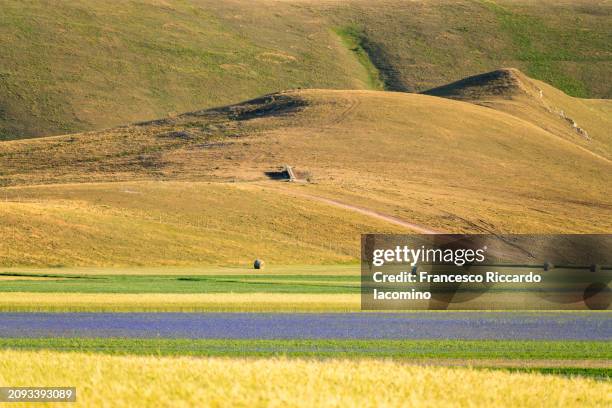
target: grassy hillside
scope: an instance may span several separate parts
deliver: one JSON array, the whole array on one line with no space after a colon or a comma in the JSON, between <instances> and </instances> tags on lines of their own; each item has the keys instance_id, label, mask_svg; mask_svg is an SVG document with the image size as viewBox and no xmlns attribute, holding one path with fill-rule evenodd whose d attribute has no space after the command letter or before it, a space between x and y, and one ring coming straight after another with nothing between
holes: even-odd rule
<instances>
[{"instance_id":1,"label":"grassy hillside","mask_svg":"<svg viewBox=\"0 0 612 408\"><path fill-rule=\"evenodd\" d=\"M573 95L608 98L612 95L608 78L611 72L612 8L608 4L578 0L560 3L555 1L527 2L477 0L412 2L385 0L374 3L362 0L344 2L304 0L283 1L269 0L196 0L188 2L173 0L142 0L127 2L82 0L66 2L4 0L0 6L0 140L97 129L173 115L181 112L233 103L267 93L294 88L384 89L421 91L477 73L512 65Z\"/></svg>"},{"instance_id":2,"label":"grassy hillside","mask_svg":"<svg viewBox=\"0 0 612 408\"><path fill-rule=\"evenodd\" d=\"M368 91L300 90L277 93L229 107L192 112L171 118L95 132L0 143L0 230L11 238L0 243L2 265L151 265L246 264L259 255L277 264L344 262L356 259L360 232L411 231L410 225L398 225L397 218L430 230L485 232L608 232L612 226L610 218L610 148L602 129L610 128L609 101L600 101L602 116L584 109L580 124L593 133L594 142L587 142L566 122L559 124L553 112L538 113L534 100L578 107L592 105L544 87L544 98L526 93L537 83L511 69L509 83L478 80L475 88L460 82L437 91L449 98L417 94ZM272 179L285 163L291 165L305 182L287 183ZM551 123L568 132L557 134L546 126Z\"/></svg>"},{"instance_id":3,"label":"grassy hillside","mask_svg":"<svg viewBox=\"0 0 612 408\"><path fill-rule=\"evenodd\" d=\"M244 1L236 12L231 2L142 0L127 2L81 0L65 2L6 0L0 6L0 139L66 133L82 130L107 127L135 121L163 117L174 113L235 102L276 90L299 87L354 88L365 87L367 73L334 34L320 27L315 16L301 9L296 11L288 5L280 5L270 12L268 7Z\"/></svg>"},{"instance_id":4,"label":"grassy hillside","mask_svg":"<svg viewBox=\"0 0 612 408\"><path fill-rule=\"evenodd\" d=\"M348 5L322 2L327 6L322 6L337 24L350 26L360 30L362 40L374 64L380 71L387 89L418 92L481 72L493 70L505 66L517 67L536 79L540 79L573 96L612 98L612 89L609 82L602 79L609 77L612 71L612 8L609 3L584 0L563 1L545 0L541 1L491 0L458 1L442 0L410 2L398 0L386 0L375 2L355 0Z\"/></svg>"},{"instance_id":5,"label":"grassy hillside","mask_svg":"<svg viewBox=\"0 0 612 408\"><path fill-rule=\"evenodd\" d=\"M0 241L0 265L104 266L230 264L251 265L254 259L260 257L272 264L324 264L354 261L358 255L360 233L364 231L407 231L381 221L302 198L293 198L285 193L267 189L256 185L164 182L91 184L3 189L0 200L0 231L7 239Z\"/></svg>"}]
</instances>

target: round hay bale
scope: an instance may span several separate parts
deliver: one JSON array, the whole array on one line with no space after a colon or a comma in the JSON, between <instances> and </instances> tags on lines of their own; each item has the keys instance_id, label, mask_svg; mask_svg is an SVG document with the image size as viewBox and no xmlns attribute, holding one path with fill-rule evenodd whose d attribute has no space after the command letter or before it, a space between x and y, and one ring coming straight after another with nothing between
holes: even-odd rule
<instances>
[{"instance_id":1,"label":"round hay bale","mask_svg":"<svg viewBox=\"0 0 612 408\"><path fill-rule=\"evenodd\" d=\"M587 307L591 310L607 310L612 302L612 291L609 286L605 283L601 282L597 282L588 286L585 290L583 295L583 299Z\"/></svg>"},{"instance_id":2,"label":"round hay bale","mask_svg":"<svg viewBox=\"0 0 612 408\"><path fill-rule=\"evenodd\" d=\"M601 265L593 264L589 267L590 272L594 272L599 273L601 272Z\"/></svg>"},{"instance_id":3,"label":"round hay bale","mask_svg":"<svg viewBox=\"0 0 612 408\"><path fill-rule=\"evenodd\" d=\"M254 265L254 269L263 269L265 264L263 260L257 259L254 262L253 267Z\"/></svg>"},{"instance_id":4,"label":"round hay bale","mask_svg":"<svg viewBox=\"0 0 612 408\"><path fill-rule=\"evenodd\" d=\"M554 269L554 265L550 262L546 261L544 264L544 271L548 271Z\"/></svg>"}]
</instances>

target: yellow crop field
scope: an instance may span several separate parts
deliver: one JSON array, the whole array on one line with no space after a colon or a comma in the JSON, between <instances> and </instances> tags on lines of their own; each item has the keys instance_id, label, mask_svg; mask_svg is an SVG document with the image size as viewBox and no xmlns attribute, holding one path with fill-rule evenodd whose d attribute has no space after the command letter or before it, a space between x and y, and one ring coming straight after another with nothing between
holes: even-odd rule
<instances>
[{"instance_id":1,"label":"yellow crop field","mask_svg":"<svg viewBox=\"0 0 612 408\"><path fill-rule=\"evenodd\" d=\"M34 312L38 311L57 312L77 312L81 311L98 312L262 312L343 312L360 311L360 294L301 294L279 293L224 293L202 294L176 294L150 293L131 294L109 293L37 293L14 292L2 294L0 298L0 312Z\"/></svg>"},{"instance_id":2,"label":"yellow crop field","mask_svg":"<svg viewBox=\"0 0 612 408\"><path fill-rule=\"evenodd\" d=\"M9 350L0 352L0 383L13 386L75 386L77 390L77 406L121 407L136 406L173 407L191 406L208 407L233 406L248 407L353 406L357 407L390 406L458 407L467 406L506 407L609 406L612 402L612 384L584 378L566 378L548 375L503 372L478 369L415 366L398 362L378 360L237 359L217 358L188 358L117 356L48 352L21 352Z\"/></svg>"},{"instance_id":3,"label":"yellow crop field","mask_svg":"<svg viewBox=\"0 0 612 408\"><path fill-rule=\"evenodd\" d=\"M24 279L26 274L39 275L84 275L88 276L105 275L158 275L169 276L184 275L213 276L217 275L232 276L249 275L255 272L251 264L247 267L234 266L230 267L205 265L207 266L177 266L115 267L63 267L59 268L30 266L14 267L2 267L0 272L10 274L19 274L15 278ZM360 264L310 265L266 265L261 272L264 276L290 275L325 276L329 275L344 276L360 276Z\"/></svg>"}]
</instances>

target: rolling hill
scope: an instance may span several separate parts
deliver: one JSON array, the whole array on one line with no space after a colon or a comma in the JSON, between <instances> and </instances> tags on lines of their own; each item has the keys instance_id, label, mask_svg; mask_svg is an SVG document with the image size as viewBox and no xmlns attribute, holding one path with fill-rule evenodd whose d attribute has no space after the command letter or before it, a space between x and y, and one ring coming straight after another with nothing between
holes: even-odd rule
<instances>
[{"instance_id":1,"label":"rolling hill","mask_svg":"<svg viewBox=\"0 0 612 408\"><path fill-rule=\"evenodd\" d=\"M426 230L462 232L608 232L612 226L610 145L604 130L610 128L610 102L574 99L518 72L507 68L429 91L433 95L361 90L294 90L271 94L245 102L107 130L0 143L0 231L11 238L0 243L0 264L139 265L247 263L258 255L277 263L314 263L347 262L357 258L359 233ZM589 139L578 133L572 125L544 107L565 108L588 131ZM292 184L277 179L284 165L292 165L301 180Z\"/></svg>"},{"instance_id":2,"label":"rolling hill","mask_svg":"<svg viewBox=\"0 0 612 408\"><path fill-rule=\"evenodd\" d=\"M142 0L126 2L82 0L67 2L4 0L0 8L0 141L108 128L127 123L173 116L180 112L230 104L269 93L298 88L370 89L421 92L473 74L511 65L574 96L608 98L612 95L609 80L612 56L611 7L608 3L578 0L566 2L439 0L423 2L354 0L342 2L330 0L195 0L187 2L172 0Z\"/></svg>"},{"instance_id":3,"label":"rolling hill","mask_svg":"<svg viewBox=\"0 0 612 408\"><path fill-rule=\"evenodd\" d=\"M250 2L241 2L239 12L224 17L215 15L230 7L231 2L154 0L123 2L86 0L62 2L7 0L0 4L0 97L0 139L56 134L114 126L139 120L151 119L198 108L216 106L245 99L276 90L295 87L361 88L367 80L367 74L336 36L320 28L312 16L283 5L273 14Z\"/></svg>"},{"instance_id":4,"label":"rolling hill","mask_svg":"<svg viewBox=\"0 0 612 408\"><path fill-rule=\"evenodd\" d=\"M423 92L425 94L469 102L508 113L534 124L554 134L608 159L612 159L612 134L610 130L612 111L612 102L605 100L572 98L544 82L531 79L516 69L501 69L487 73L469 77L459 81Z\"/></svg>"}]
</instances>

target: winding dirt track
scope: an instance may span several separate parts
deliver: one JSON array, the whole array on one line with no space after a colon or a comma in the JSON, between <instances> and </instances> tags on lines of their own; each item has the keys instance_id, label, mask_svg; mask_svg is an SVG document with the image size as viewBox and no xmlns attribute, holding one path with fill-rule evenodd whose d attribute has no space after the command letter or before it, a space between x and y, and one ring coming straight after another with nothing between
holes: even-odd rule
<instances>
[{"instance_id":1,"label":"winding dirt track","mask_svg":"<svg viewBox=\"0 0 612 408\"><path fill-rule=\"evenodd\" d=\"M265 187L277 189L289 194L334 206L362 214L370 217L379 219L397 225L404 227L414 232L425 234L439 234L440 232L421 225L411 223L396 217L378 212L370 209L345 203L335 200L302 192L291 189L279 187L273 187L266 183Z\"/></svg>"}]
</instances>

